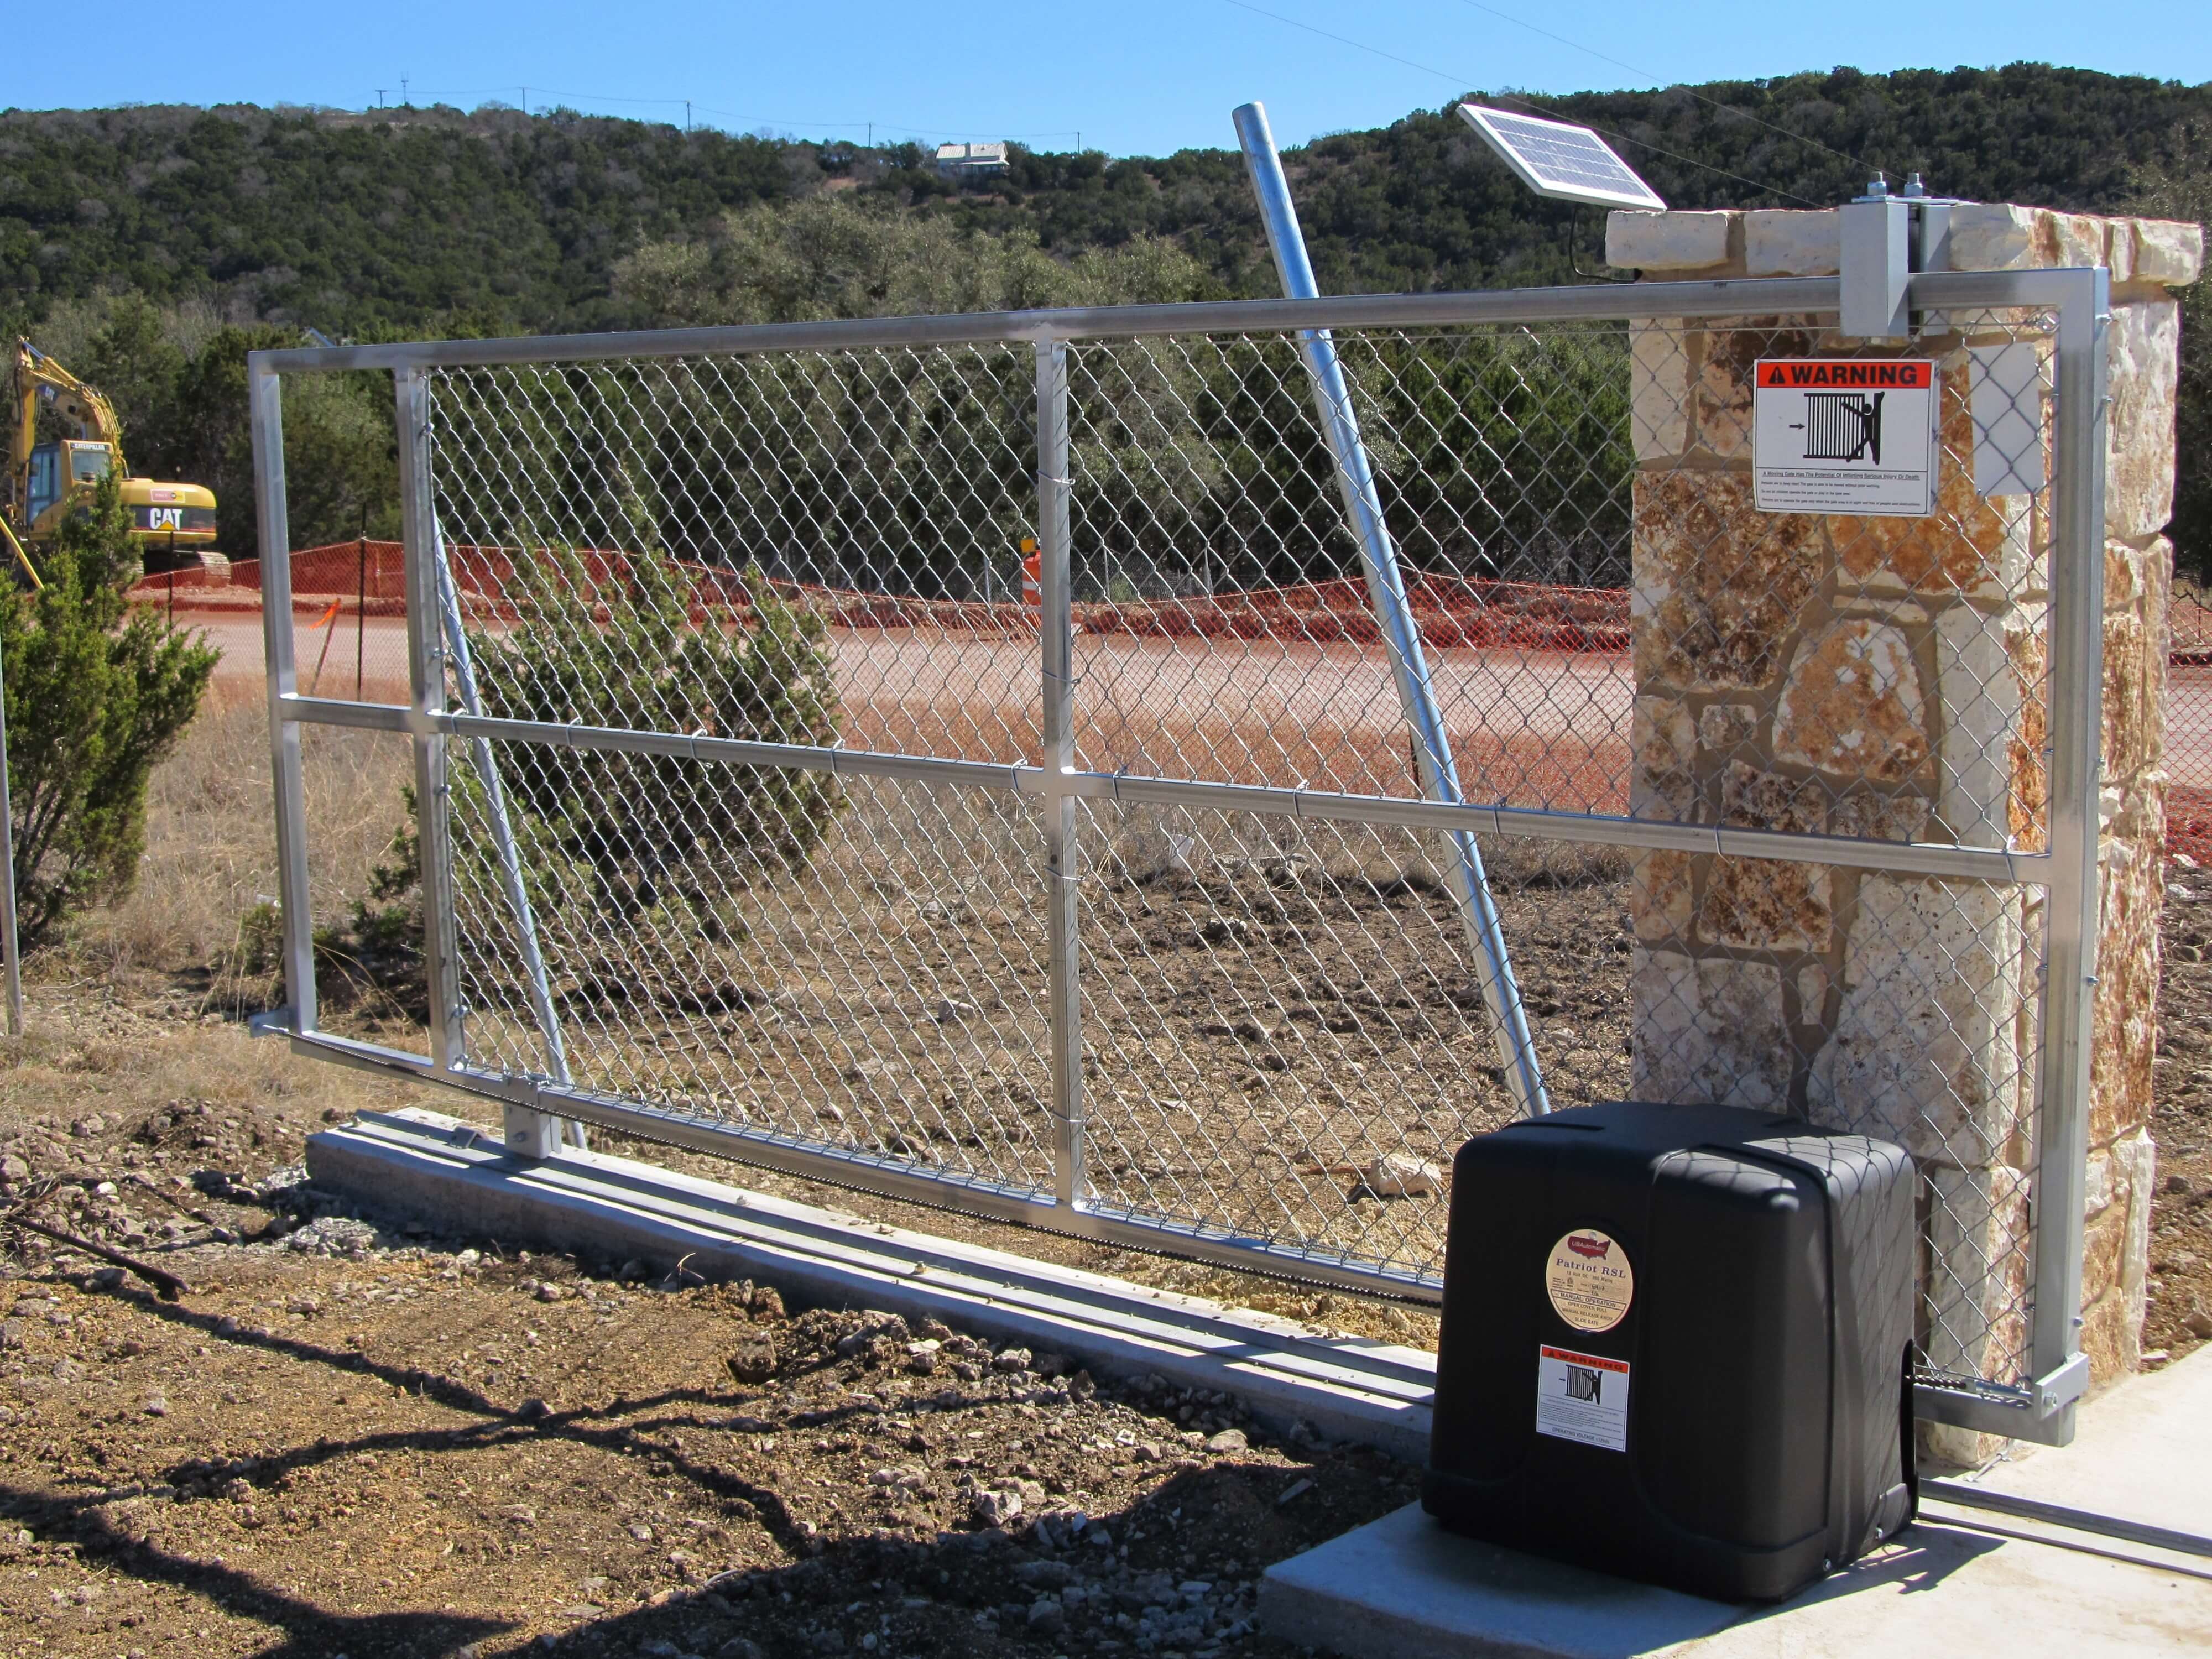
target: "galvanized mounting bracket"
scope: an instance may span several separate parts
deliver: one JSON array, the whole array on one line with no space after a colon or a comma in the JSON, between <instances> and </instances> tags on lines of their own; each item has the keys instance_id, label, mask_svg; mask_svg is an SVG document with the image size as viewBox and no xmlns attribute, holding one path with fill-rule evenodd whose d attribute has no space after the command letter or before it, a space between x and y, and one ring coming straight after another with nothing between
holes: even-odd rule
<instances>
[{"instance_id":1,"label":"galvanized mounting bracket","mask_svg":"<svg viewBox=\"0 0 2212 1659\"><path fill-rule=\"evenodd\" d=\"M1906 299L1911 274L1949 269L1950 210L1958 199L1928 196L1917 173L1911 174L1902 194L1892 195L1881 179L1870 182L1867 193L1840 209L1841 331L1846 335L1873 338L1905 338L1928 325L1927 319L1908 311Z\"/></svg>"},{"instance_id":2,"label":"galvanized mounting bracket","mask_svg":"<svg viewBox=\"0 0 2212 1659\"><path fill-rule=\"evenodd\" d=\"M249 1037L291 1036L296 1025L296 1012L290 1005L249 1014L246 1021Z\"/></svg>"}]
</instances>

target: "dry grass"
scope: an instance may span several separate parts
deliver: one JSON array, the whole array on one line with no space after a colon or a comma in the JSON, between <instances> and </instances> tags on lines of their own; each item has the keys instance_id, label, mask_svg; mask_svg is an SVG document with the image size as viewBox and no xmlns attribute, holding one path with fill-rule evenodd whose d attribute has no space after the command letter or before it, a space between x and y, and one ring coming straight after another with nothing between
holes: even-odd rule
<instances>
[{"instance_id":1,"label":"dry grass","mask_svg":"<svg viewBox=\"0 0 2212 1659\"><path fill-rule=\"evenodd\" d=\"M218 693L188 730L177 752L153 775L148 801L147 843L136 888L124 901L80 921L64 947L38 964L42 976L99 976L121 983L158 978L209 1008L248 1009L274 987L250 970L243 927L249 910L276 895L278 878L270 786L270 762L265 704ZM400 787L410 775L407 741L392 734L313 726L302 728L311 902L317 923L338 921L360 895L403 814Z\"/></svg>"}]
</instances>

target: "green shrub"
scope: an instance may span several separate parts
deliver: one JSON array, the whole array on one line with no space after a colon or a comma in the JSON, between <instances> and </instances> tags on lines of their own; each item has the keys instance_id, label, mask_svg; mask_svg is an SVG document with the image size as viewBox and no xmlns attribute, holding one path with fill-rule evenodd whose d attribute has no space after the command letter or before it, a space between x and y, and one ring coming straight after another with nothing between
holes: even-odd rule
<instances>
[{"instance_id":1,"label":"green shrub","mask_svg":"<svg viewBox=\"0 0 2212 1659\"><path fill-rule=\"evenodd\" d=\"M124 592L140 568L116 477L103 482L88 511L69 519L39 562L44 587L33 593L0 591L0 664L3 662L17 904L21 939L27 947L47 940L68 913L129 893L144 848L146 789L152 768L172 749L199 707L219 654L198 638L173 626L155 606L129 605Z\"/></svg>"},{"instance_id":2,"label":"green shrub","mask_svg":"<svg viewBox=\"0 0 2212 1659\"><path fill-rule=\"evenodd\" d=\"M567 550L520 562L505 595L523 611L524 625L470 636L484 712L493 717L811 746L834 744L838 701L824 622L777 597L756 566L744 575L753 609L750 629L694 624L691 583L680 568L653 550L631 557L618 579L596 581L578 555ZM699 763L672 757L553 745L509 748L501 776L528 866L539 866L540 902L558 909L569 884L545 879L546 853L588 874L593 908L627 919L661 903L682 900L706 923L720 896L765 868L802 869L846 802L836 779L822 772ZM489 827L460 787L456 787L456 860L472 845L489 857ZM456 762L466 760L468 746L454 744Z\"/></svg>"}]
</instances>

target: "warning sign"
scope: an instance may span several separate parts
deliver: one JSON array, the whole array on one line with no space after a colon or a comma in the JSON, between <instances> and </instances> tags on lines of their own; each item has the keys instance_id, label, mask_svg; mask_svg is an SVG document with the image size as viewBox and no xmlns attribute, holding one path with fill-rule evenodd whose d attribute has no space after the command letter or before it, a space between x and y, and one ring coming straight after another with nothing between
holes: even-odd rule
<instances>
[{"instance_id":1,"label":"warning sign","mask_svg":"<svg viewBox=\"0 0 2212 1659\"><path fill-rule=\"evenodd\" d=\"M1762 511L1924 517L1934 512L1937 459L1937 376L1928 361L1863 359L1763 359L1754 365L1755 505Z\"/></svg>"},{"instance_id":2,"label":"warning sign","mask_svg":"<svg viewBox=\"0 0 2212 1659\"><path fill-rule=\"evenodd\" d=\"M1537 1432L1613 1450L1626 1451L1631 1365L1620 1360L1540 1345L1537 1395Z\"/></svg>"}]
</instances>

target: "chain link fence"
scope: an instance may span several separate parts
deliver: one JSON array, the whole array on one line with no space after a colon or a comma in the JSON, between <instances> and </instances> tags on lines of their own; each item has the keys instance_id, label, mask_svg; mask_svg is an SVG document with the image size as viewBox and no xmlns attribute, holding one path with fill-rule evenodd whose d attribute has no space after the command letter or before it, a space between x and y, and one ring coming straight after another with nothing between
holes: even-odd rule
<instances>
[{"instance_id":1,"label":"chain link fence","mask_svg":"<svg viewBox=\"0 0 2212 1659\"><path fill-rule=\"evenodd\" d=\"M312 635L285 641L295 714L416 732L432 979L427 1066L538 1121L592 1122L921 1200L1265 1270L1423 1297L1437 1292L1452 1152L1520 1109L1508 1067L1540 1073L1548 1102L1718 1100L1863 1128L1904 1141L1924 1166L1926 1381L2018 1387L2039 1368L2048 1243L2028 1207L2067 1082L2049 1033L2080 1019L2044 982L2079 870L2064 875L2045 747L2055 684L2052 492L1978 493L1996 417L2039 478L2068 459L2052 427L2057 303L1955 279L1954 308L1930 326L1954 379L1937 432L1945 484L1930 520L1755 515L1747 501L1751 367L1765 356L1879 355L1831 337L1833 282L1770 284L1774 316L1708 318L1663 288L1447 300L945 319L659 338L279 355L261 372L392 366L407 464L413 714L305 706L292 691ZM1374 569L1347 518L1296 326L1333 323L1428 688L1458 771L1459 803L1425 794ZM1527 1052L1502 1051L1455 863L1477 842ZM1971 351L2010 345L2042 367L2008 408L1965 401Z\"/></svg>"}]
</instances>

